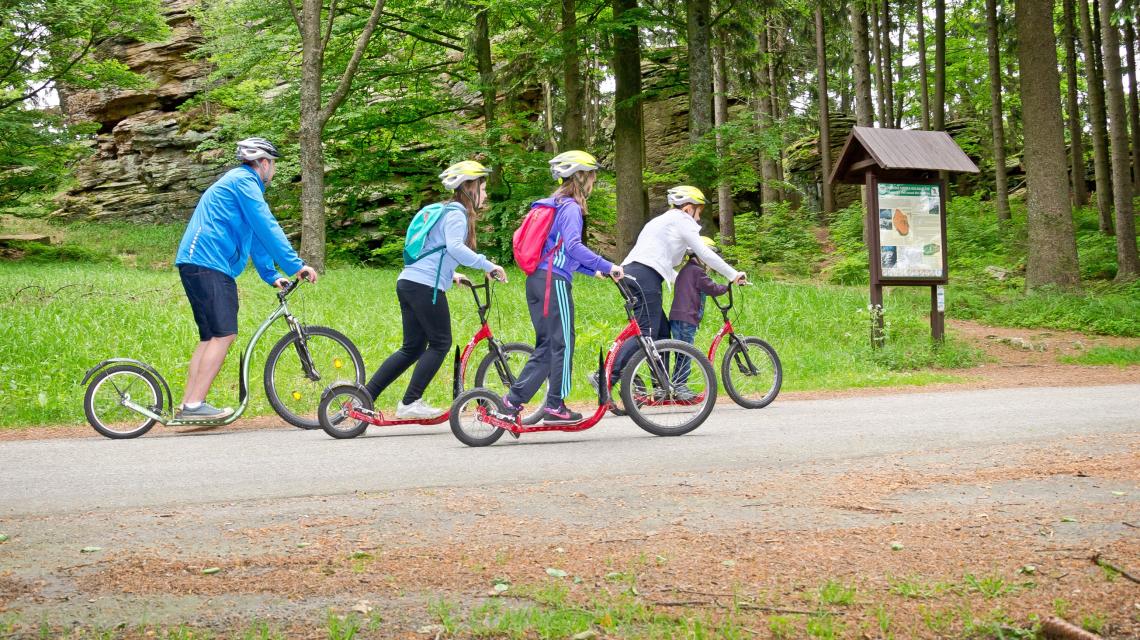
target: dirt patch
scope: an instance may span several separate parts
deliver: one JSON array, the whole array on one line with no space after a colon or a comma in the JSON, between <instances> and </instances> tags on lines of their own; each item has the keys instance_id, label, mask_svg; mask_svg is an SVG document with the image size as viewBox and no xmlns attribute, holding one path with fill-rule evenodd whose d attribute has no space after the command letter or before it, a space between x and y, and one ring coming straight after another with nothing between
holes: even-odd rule
<instances>
[{"instance_id":1,"label":"dirt patch","mask_svg":"<svg viewBox=\"0 0 1140 640\"><path fill-rule=\"evenodd\" d=\"M954 451L931 450L853 461L818 461L773 473L759 470L580 479L494 487L436 488L186 507L173 512L135 510L14 519L2 523L13 539L0 546L0 608L27 621L90 628L128 622L129 638L141 620L155 630L186 624L216 633L240 631L261 621L294 637L329 637L329 615L374 622L357 637L467 637L483 622L513 610L532 622L518 637L571 636L536 627L543 615L583 616L604 637L686 636L695 620L723 637L729 624L772 638L772 626L789 625L791 637L807 637L809 625L834 625L835 637L881 637L881 624L899 638L987 637L980 628L1025 629L1033 616L1062 611L1071 620L1097 624L1106 638L1135 638L1140 632L1138 585L1093 563L1095 553L1135 576L1140 571L1140 434L1074 436L1041 445ZM92 555L77 551L97 539L105 549Z\"/></svg>"}]
</instances>

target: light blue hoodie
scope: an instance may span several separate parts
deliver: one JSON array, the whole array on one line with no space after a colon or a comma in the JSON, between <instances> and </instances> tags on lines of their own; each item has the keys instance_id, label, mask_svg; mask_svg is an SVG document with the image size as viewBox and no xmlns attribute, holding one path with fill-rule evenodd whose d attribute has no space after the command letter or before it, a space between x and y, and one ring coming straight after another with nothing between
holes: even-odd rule
<instances>
[{"instance_id":1,"label":"light blue hoodie","mask_svg":"<svg viewBox=\"0 0 1140 640\"><path fill-rule=\"evenodd\" d=\"M451 289L453 276L458 265L481 269L487 273L495 266L484 255L476 253L465 244L467 233L467 216L465 207L461 204L452 202L447 205L448 210L429 232L423 246L425 252L440 246L446 246L445 250L431 254L405 267L398 277L399 280L407 280L445 291Z\"/></svg>"}]
</instances>

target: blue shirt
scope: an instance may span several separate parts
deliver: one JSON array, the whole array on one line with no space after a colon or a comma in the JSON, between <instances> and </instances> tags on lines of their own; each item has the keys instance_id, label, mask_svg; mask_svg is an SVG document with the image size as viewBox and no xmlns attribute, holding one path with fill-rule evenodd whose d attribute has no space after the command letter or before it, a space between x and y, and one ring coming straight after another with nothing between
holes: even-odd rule
<instances>
[{"instance_id":1,"label":"blue shirt","mask_svg":"<svg viewBox=\"0 0 1140 640\"><path fill-rule=\"evenodd\" d=\"M451 288L453 275L459 265L480 269L488 273L494 266L484 255L476 253L465 244L467 236L467 217L465 207L457 203L451 203L443 216L429 231L423 246L426 251L441 246L446 246L445 250L427 256L405 267L398 277L399 280L407 280L446 291Z\"/></svg>"},{"instance_id":2,"label":"blue shirt","mask_svg":"<svg viewBox=\"0 0 1140 640\"><path fill-rule=\"evenodd\" d=\"M178 249L175 264L191 264L215 270L237 278L251 258L261 278L270 285L281 276L274 267L275 262L288 275L296 274L304 265L292 247L264 199L265 186L260 177L250 166L243 165L230 170L203 193L189 222Z\"/></svg>"}]
</instances>

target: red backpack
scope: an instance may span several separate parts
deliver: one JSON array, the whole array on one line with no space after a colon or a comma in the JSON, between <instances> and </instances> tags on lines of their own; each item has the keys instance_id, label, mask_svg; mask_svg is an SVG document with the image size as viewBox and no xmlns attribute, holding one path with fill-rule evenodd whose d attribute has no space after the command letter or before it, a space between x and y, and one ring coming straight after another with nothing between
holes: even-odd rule
<instances>
[{"instance_id":1,"label":"red backpack","mask_svg":"<svg viewBox=\"0 0 1140 640\"><path fill-rule=\"evenodd\" d=\"M548 252L543 253L543 248L552 228L558 210L547 201L539 201L534 203L514 233L512 240L512 248L515 261L526 275L532 275L538 268L540 263L545 260L547 272L546 292L543 311L544 318L548 315L549 299L552 265L554 256L562 244L561 237Z\"/></svg>"}]
</instances>

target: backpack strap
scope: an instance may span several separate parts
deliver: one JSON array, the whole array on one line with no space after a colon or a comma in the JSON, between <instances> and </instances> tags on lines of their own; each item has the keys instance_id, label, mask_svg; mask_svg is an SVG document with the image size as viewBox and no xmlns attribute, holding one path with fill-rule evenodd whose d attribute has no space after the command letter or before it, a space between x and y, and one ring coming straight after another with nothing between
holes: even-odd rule
<instances>
[{"instance_id":1,"label":"backpack strap","mask_svg":"<svg viewBox=\"0 0 1140 640\"><path fill-rule=\"evenodd\" d=\"M552 266L553 258L555 253L563 242L560 236L555 245L547 254L547 274L546 278L543 311L543 318L548 317L550 294L552 279Z\"/></svg>"}]
</instances>

